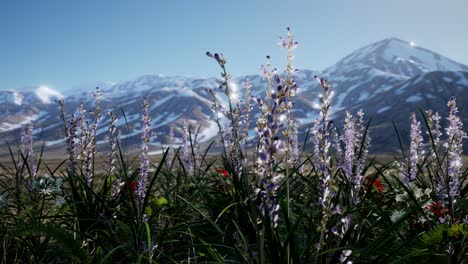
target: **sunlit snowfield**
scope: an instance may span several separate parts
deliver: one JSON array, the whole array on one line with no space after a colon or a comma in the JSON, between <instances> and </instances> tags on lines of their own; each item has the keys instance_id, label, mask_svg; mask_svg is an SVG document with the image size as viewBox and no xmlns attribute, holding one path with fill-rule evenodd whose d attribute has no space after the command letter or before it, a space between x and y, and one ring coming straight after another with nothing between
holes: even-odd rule
<instances>
[{"instance_id":1,"label":"sunlit snowfield","mask_svg":"<svg viewBox=\"0 0 468 264\"><path fill-rule=\"evenodd\" d=\"M60 110L60 125L36 126L47 119L45 112L24 118L23 124L3 123L0 129L21 131L17 138L12 132L2 154L0 189L0 225L2 263L296 263L434 263L461 263L468 258L467 235L468 231L467 174L463 146L466 136L457 102L467 79L466 67L444 58L435 59L432 53L400 40L390 39L370 45L345 58L324 72L301 71L294 68L292 55L298 45L288 27L286 35L278 40L286 55L286 64L281 71L268 55L259 76L234 80L223 55L212 52L205 54L220 67L220 79L198 80L207 83L203 90L166 86L158 91L172 93L153 100L149 96L132 101L131 113L114 106L109 100L133 85L129 83L119 84L109 98L105 89L98 89L73 101L71 111L65 97L44 86L38 93L46 101ZM442 74L445 69L450 69L441 81L456 87L443 93L455 93L431 110L417 107L433 97L432 91L448 88L436 82L423 92L417 82ZM362 72L382 87L376 94L364 89L365 81L349 78L350 72ZM169 108L158 108L181 94L189 101L179 101L181 111L175 113ZM140 89L153 89L144 82L161 76L147 76L138 81ZM379 69L364 65L375 65L382 58L394 63ZM385 100L391 95L407 98L392 106ZM387 118L396 108L401 110L393 123ZM21 104L25 98L13 95L14 103ZM77 103L86 96L89 104ZM389 56L396 53L402 55L397 59ZM185 115L194 119L180 121ZM194 102L203 102L207 109ZM408 47L415 49L407 55Z\"/></svg>"}]
</instances>

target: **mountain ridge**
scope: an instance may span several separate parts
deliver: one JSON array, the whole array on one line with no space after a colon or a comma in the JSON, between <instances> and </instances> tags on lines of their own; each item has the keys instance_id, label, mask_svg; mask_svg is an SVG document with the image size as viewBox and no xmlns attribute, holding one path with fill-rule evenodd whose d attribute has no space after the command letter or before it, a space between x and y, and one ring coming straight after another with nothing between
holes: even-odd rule
<instances>
[{"instance_id":1,"label":"mountain ridge","mask_svg":"<svg viewBox=\"0 0 468 264\"><path fill-rule=\"evenodd\" d=\"M451 92L460 98L462 107L468 99L463 93L468 87L468 66L456 62L439 54L395 38L388 38L370 44L351 53L333 65L321 71L303 69L294 76L300 88L295 99L294 115L297 119L304 139L304 133L318 115L317 107L319 103L320 89L312 76L317 75L328 79L337 95L332 102L333 117L339 125L344 119L345 111L361 108L370 115L375 115L371 129L379 133L381 138L390 138L389 132L378 128L389 122L387 111L399 113L397 120L400 127L408 126L407 111L421 100L429 109L434 105L442 109ZM176 137L182 137L182 124L186 121L202 126L202 141L209 142L216 133L216 127L210 119L213 115L208 89L216 90L219 84L216 78L187 77L183 76L166 76L159 74L145 74L130 80L117 83L103 89L102 109L120 114L118 126L122 133L121 137L129 141L131 145L138 146L141 138L138 130L141 126L139 117L141 109L141 97L147 97L150 102L150 115L154 118L151 126L159 135L154 144L167 144L169 127L173 126ZM37 97L38 102L28 93L0 90L0 107L4 111L0 118L0 134L7 135L6 140L15 140L14 136L18 137L18 127L32 120L37 128L42 128L44 139L48 147L58 147L64 144L64 133L60 132L59 107L53 100L62 98L65 102L66 112L70 114L83 102L87 108L91 108L93 104L89 91L74 92L70 95L61 95L42 87L50 96L42 98ZM232 78L233 85L237 86L242 97L241 84L248 77L253 84L252 93L257 97L264 97L266 84L258 74ZM373 145L380 151L386 152L394 150L386 146L386 142L376 140ZM104 114L100 126L105 127L109 124L109 119ZM105 142L105 129L98 136L98 141ZM252 133L256 111L254 111L251 122Z\"/></svg>"}]
</instances>

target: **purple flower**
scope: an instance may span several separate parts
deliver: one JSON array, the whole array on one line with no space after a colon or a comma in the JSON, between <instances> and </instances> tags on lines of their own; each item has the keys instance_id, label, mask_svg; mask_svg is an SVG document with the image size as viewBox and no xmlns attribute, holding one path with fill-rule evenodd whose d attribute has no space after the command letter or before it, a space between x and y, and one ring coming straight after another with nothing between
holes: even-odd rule
<instances>
[{"instance_id":1,"label":"purple flower","mask_svg":"<svg viewBox=\"0 0 468 264\"><path fill-rule=\"evenodd\" d=\"M192 160L191 145L190 140L191 142L189 127L188 123L185 120L184 123L183 130L182 145L183 159L184 165L188 171L188 175L192 176L194 171L194 168Z\"/></svg>"},{"instance_id":2,"label":"purple flower","mask_svg":"<svg viewBox=\"0 0 468 264\"><path fill-rule=\"evenodd\" d=\"M144 200L148 181L149 170L149 164L148 149L151 138L151 130L150 132L151 119L149 115L149 104L147 98L143 98L143 106L142 115L141 119L143 123L142 128L142 142L143 140L142 146L140 164L140 173L138 179L138 184L136 193L138 198L140 202Z\"/></svg>"},{"instance_id":3,"label":"purple flower","mask_svg":"<svg viewBox=\"0 0 468 264\"><path fill-rule=\"evenodd\" d=\"M329 127L330 123L329 116L329 112L331 109L331 87L326 80L318 78L315 79L322 85L323 94L320 115L321 119L317 119L313 127L314 155L316 155L315 160L315 165L321 178L320 192L321 194L319 202L328 213L329 208L330 192L329 190L332 184L330 181L331 177L330 173L328 169L331 157L329 153L329 149L331 145L330 138L330 132Z\"/></svg>"},{"instance_id":4,"label":"purple flower","mask_svg":"<svg viewBox=\"0 0 468 264\"><path fill-rule=\"evenodd\" d=\"M447 177L448 175L447 182L439 185L439 193L441 193L443 198L450 198L454 202L458 198L460 189L460 180L463 164L461 156L463 152L463 139L465 139L467 135L463 130L463 124L458 116L458 109L456 105L456 98L452 97L447 104L450 110L448 118L448 126L445 130L447 137L447 142L444 144L448 151L447 160L448 164Z\"/></svg>"},{"instance_id":5,"label":"purple flower","mask_svg":"<svg viewBox=\"0 0 468 264\"><path fill-rule=\"evenodd\" d=\"M279 44L282 48L286 49L291 50L295 49L298 45L298 41L297 43L294 39L294 37L291 32L289 26L287 29L287 36L288 37L284 38L280 36L279 39Z\"/></svg>"},{"instance_id":6,"label":"purple flower","mask_svg":"<svg viewBox=\"0 0 468 264\"><path fill-rule=\"evenodd\" d=\"M424 154L423 144L423 139L421 133L421 126L419 121L417 121L415 113L411 113L411 125L410 138L411 138L410 145L410 150L409 159L410 163L409 170L409 175L403 178L405 183L407 183L415 181L418 171L418 167L422 162Z\"/></svg>"},{"instance_id":7,"label":"purple flower","mask_svg":"<svg viewBox=\"0 0 468 264\"><path fill-rule=\"evenodd\" d=\"M370 144L371 139L368 133L365 132L364 119L364 113L361 108L357 113L359 117L359 121L357 125L356 132L357 130L357 138L356 140L358 145L362 144L362 150L361 148L362 154L361 152L359 163L359 167L357 171L356 180L357 182L361 182L363 170L366 163L369 150Z\"/></svg>"},{"instance_id":8,"label":"purple flower","mask_svg":"<svg viewBox=\"0 0 468 264\"><path fill-rule=\"evenodd\" d=\"M78 136L77 138L78 120L73 113L71 117L68 128L67 144L68 158L68 168L71 174L75 174L76 172L76 162L75 157L77 154L77 145L79 141Z\"/></svg>"},{"instance_id":9,"label":"purple flower","mask_svg":"<svg viewBox=\"0 0 468 264\"><path fill-rule=\"evenodd\" d=\"M109 132L108 138L110 147L108 157L109 161L109 165L108 174L110 175L114 173L117 153L116 147L117 143L116 128L117 117L111 112L108 113L111 119L108 132Z\"/></svg>"},{"instance_id":10,"label":"purple flower","mask_svg":"<svg viewBox=\"0 0 468 264\"><path fill-rule=\"evenodd\" d=\"M37 165L36 158L34 153L33 140L33 125L31 121L27 126L23 125L21 129L20 148L20 156L18 160L18 168L22 169L24 162L25 158L30 169L31 173L30 177L33 179L36 178L37 172Z\"/></svg>"},{"instance_id":11,"label":"purple flower","mask_svg":"<svg viewBox=\"0 0 468 264\"><path fill-rule=\"evenodd\" d=\"M343 250L341 253L340 257L339 259L340 263L344 263L347 259L352 253L352 250ZM349 262L346 263L353 263L349 261Z\"/></svg>"},{"instance_id":12,"label":"purple flower","mask_svg":"<svg viewBox=\"0 0 468 264\"><path fill-rule=\"evenodd\" d=\"M426 110L427 117L428 127L430 131L425 132L429 135L432 135L433 143L433 147L431 147L430 151L431 155L435 160L436 156L436 152L437 150L440 146L440 138L442 134L441 132L440 117L438 112L434 113L433 112L432 110L428 110L427 112Z\"/></svg>"},{"instance_id":13,"label":"purple flower","mask_svg":"<svg viewBox=\"0 0 468 264\"><path fill-rule=\"evenodd\" d=\"M100 101L102 93L97 86L95 92L92 92L92 96L95 101L94 110L92 114L94 115L94 121L90 128L88 122L86 122L86 127L83 126L85 120L84 109L83 104L80 105L81 119L81 123L82 132L81 134L82 138L81 142L82 142L81 148L82 147L81 153L84 157L84 164L83 168L85 172L85 177L88 187L92 185L94 170L93 166L94 164L93 159L95 155L96 149L96 142L97 130L98 124L101 118L101 112Z\"/></svg>"},{"instance_id":14,"label":"purple flower","mask_svg":"<svg viewBox=\"0 0 468 264\"><path fill-rule=\"evenodd\" d=\"M167 168L169 171L172 167L172 163L174 159L175 155L174 150L174 146L175 140L174 133L172 125L170 128L169 135L169 147L166 162Z\"/></svg>"},{"instance_id":15,"label":"purple flower","mask_svg":"<svg viewBox=\"0 0 468 264\"><path fill-rule=\"evenodd\" d=\"M341 139L344 145L344 157L341 165L349 182L352 186L351 191L352 203L357 204L360 200L358 195L362 184L362 171L366 162L369 143L369 136L364 135L363 116L364 114L361 109L358 113L359 119L358 121L348 111L345 120L344 132Z\"/></svg>"},{"instance_id":16,"label":"purple flower","mask_svg":"<svg viewBox=\"0 0 468 264\"><path fill-rule=\"evenodd\" d=\"M224 65L226 62L225 58L221 55L223 54L214 53L213 55L211 52L206 52L206 54L207 56L212 58L215 59L220 66L224 66Z\"/></svg>"},{"instance_id":17,"label":"purple flower","mask_svg":"<svg viewBox=\"0 0 468 264\"><path fill-rule=\"evenodd\" d=\"M357 137L357 133L355 125L355 121L353 117L349 111L347 111L345 121L345 125L343 139L345 147L344 158L344 171L349 181L353 180L352 179L353 173L353 168L355 160L355 150L357 146L356 141Z\"/></svg>"}]
</instances>

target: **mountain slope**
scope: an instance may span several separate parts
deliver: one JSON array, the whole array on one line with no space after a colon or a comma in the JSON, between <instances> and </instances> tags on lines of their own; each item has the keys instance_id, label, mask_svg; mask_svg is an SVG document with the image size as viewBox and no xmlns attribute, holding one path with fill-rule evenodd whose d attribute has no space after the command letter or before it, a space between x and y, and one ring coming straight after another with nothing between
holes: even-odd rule
<instances>
[{"instance_id":1,"label":"mountain slope","mask_svg":"<svg viewBox=\"0 0 468 264\"><path fill-rule=\"evenodd\" d=\"M456 62L441 55L395 38L390 38L369 45L357 50L323 71L301 70L294 76L299 88L295 101L293 113L299 124L302 138L317 116L321 90L314 78L315 75L327 78L336 94L333 100L332 117L338 125L342 124L346 110L356 111L362 108L368 117L373 116L371 131L374 152L385 152L394 151L397 144L391 123L392 119L403 132L409 128L409 113L418 111L418 107L436 109L445 114L447 100L453 95L458 97L462 118L467 121L468 117L463 111L463 106L468 104L468 96L465 95L468 88L468 66ZM137 149L141 141L141 122L140 117L142 98L147 97L150 103L151 129L159 135L153 144L153 149L158 149L161 144L167 144L170 126L174 128L176 137L181 138L184 120L201 128L200 140L207 143L216 136L216 125L209 119L213 116L211 99L207 89L217 90L219 83L215 78L192 78L180 76L165 76L153 74L141 76L132 80L106 86L103 90L101 107L104 111L98 132L98 140L104 149L106 143L107 127L110 121L106 111L114 112L119 118L117 124L122 139L129 148ZM51 152L64 151L65 136L62 128L64 123L60 120L60 107L54 100L64 100L67 117L76 112L81 102L89 109L93 108L94 100L88 91L78 92L74 91L67 96L44 86L39 86L20 91L0 90L0 133L8 142L19 138L19 128L30 121L34 121L36 135L42 134L42 138ZM256 98L265 96L266 83L258 74L233 78L232 82L242 99L242 83L248 78L253 84L252 93ZM257 111L255 106L250 121L252 127L252 136ZM227 104L220 95L221 104Z\"/></svg>"}]
</instances>

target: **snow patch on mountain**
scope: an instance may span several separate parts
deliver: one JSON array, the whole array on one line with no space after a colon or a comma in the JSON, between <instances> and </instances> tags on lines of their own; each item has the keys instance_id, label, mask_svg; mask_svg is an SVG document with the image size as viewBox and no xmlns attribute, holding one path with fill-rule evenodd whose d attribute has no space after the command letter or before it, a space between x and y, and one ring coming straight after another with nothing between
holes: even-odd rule
<instances>
[{"instance_id":1,"label":"snow patch on mountain","mask_svg":"<svg viewBox=\"0 0 468 264\"><path fill-rule=\"evenodd\" d=\"M0 90L0 102L5 103L9 103L17 105L21 105L23 101L24 97L20 92L13 90Z\"/></svg>"},{"instance_id":2,"label":"snow patch on mountain","mask_svg":"<svg viewBox=\"0 0 468 264\"><path fill-rule=\"evenodd\" d=\"M407 98L406 98L405 102L410 103L414 103L422 100L422 97L419 95L413 95L411 96Z\"/></svg>"},{"instance_id":3,"label":"snow patch on mountain","mask_svg":"<svg viewBox=\"0 0 468 264\"><path fill-rule=\"evenodd\" d=\"M390 106L386 106L384 107L383 107L377 110L377 114L378 114L382 113L391 109L391 107Z\"/></svg>"},{"instance_id":4,"label":"snow patch on mountain","mask_svg":"<svg viewBox=\"0 0 468 264\"><path fill-rule=\"evenodd\" d=\"M203 129L202 130L199 134L198 137L199 135L200 142L206 142L209 140L214 138L218 133L218 126L216 122L212 120L209 121L209 126Z\"/></svg>"},{"instance_id":5,"label":"snow patch on mountain","mask_svg":"<svg viewBox=\"0 0 468 264\"><path fill-rule=\"evenodd\" d=\"M389 62L396 61L404 61L416 65L423 71L446 70L450 69L453 70L463 70L463 67L459 64L434 52L425 49L420 47L417 47L405 41L397 39L391 39L387 44L387 46L382 56Z\"/></svg>"},{"instance_id":6,"label":"snow patch on mountain","mask_svg":"<svg viewBox=\"0 0 468 264\"><path fill-rule=\"evenodd\" d=\"M23 96L17 92L13 92L13 102L18 105L21 105L22 104Z\"/></svg>"},{"instance_id":7,"label":"snow patch on mountain","mask_svg":"<svg viewBox=\"0 0 468 264\"><path fill-rule=\"evenodd\" d=\"M60 100L66 97L61 93L46 86L39 86L35 91L36 96L45 104L49 104L51 103L53 99L58 99Z\"/></svg>"},{"instance_id":8,"label":"snow patch on mountain","mask_svg":"<svg viewBox=\"0 0 468 264\"><path fill-rule=\"evenodd\" d=\"M45 141L45 146L48 147L55 145L60 144L65 142L67 138L63 138L61 139L55 140Z\"/></svg>"},{"instance_id":9,"label":"snow patch on mountain","mask_svg":"<svg viewBox=\"0 0 468 264\"><path fill-rule=\"evenodd\" d=\"M335 65L333 69L338 69L344 66L348 68L361 64L389 73L410 77L427 72L439 70L451 70L468 71L468 66L463 65L456 62L439 54L417 46L402 40L395 38L389 38L384 40L374 43L357 50L344 58Z\"/></svg>"},{"instance_id":10,"label":"snow patch on mountain","mask_svg":"<svg viewBox=\"0 0 468 264\"><path fill-rule=\"evenodd\" d=\"M21 123L14 123L4 122L0 124L0 132L4 132L9 131L20 128L21 127L35 120L40 116L38 115L34 115L30 116L26 116Z\"/></svg>"}]
</instances>

